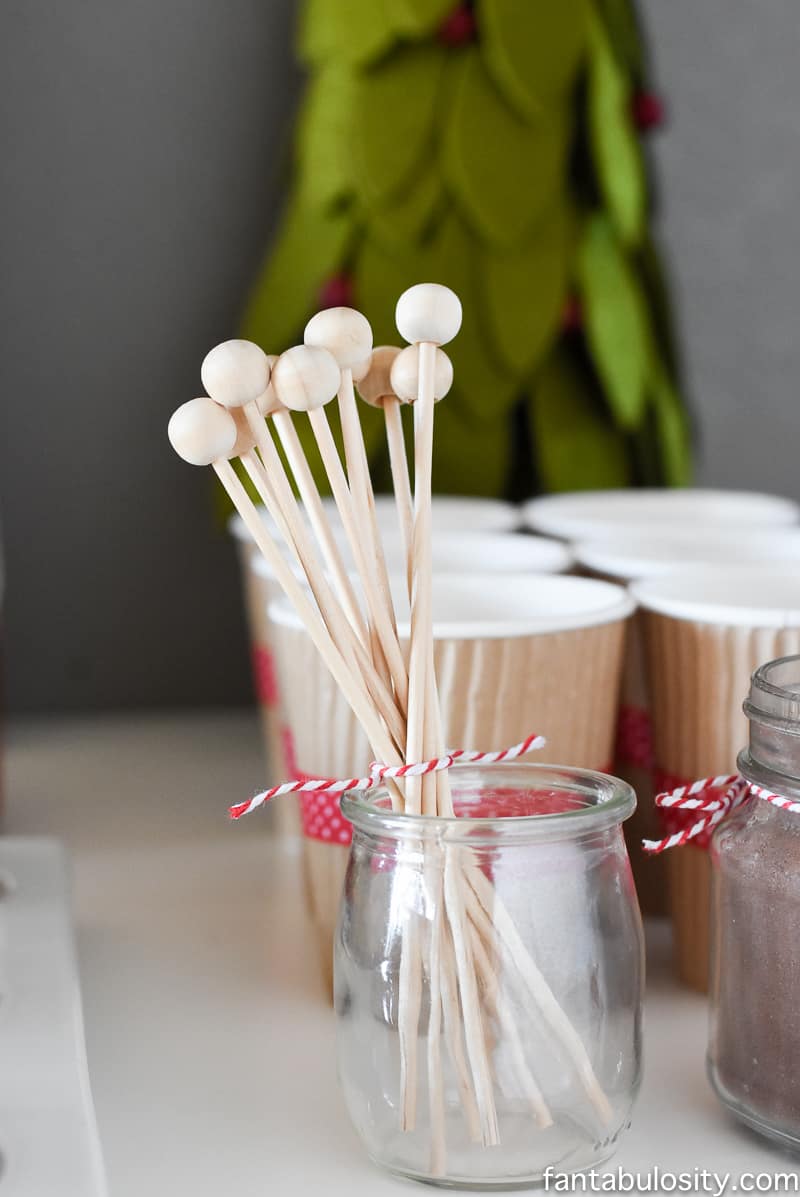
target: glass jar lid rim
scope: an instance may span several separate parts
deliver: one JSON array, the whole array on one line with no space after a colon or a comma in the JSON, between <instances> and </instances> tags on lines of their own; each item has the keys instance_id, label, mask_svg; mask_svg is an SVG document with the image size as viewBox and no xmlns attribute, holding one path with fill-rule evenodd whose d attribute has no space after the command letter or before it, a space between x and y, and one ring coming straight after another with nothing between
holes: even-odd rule
<instances>
[{"instance_id":1,"label":"glass jar lid rim","mask_svg":"<svg viewBox=\"0 0 800 1197\"><path fill-rule=\"evenodd\" d=\"M609 825L622 823L635 810L636 798L632 787L620 778L585 768L515 761L487 767L469 763L453 766L451 777L478 775L486 779L487 788L511 775L518 779L523 772L531 776L530 790L536 788L533 778L540 778L540 785L575 793L594 791L599 799L596 803L583 805L565 811L506 815L438 815L414 814L378 806L375 799L378 794L388 794L382 782L370 791L346 792L342 798L342 811L352 823L365 826L376 820L383 827L390 825L410 831L429 832L433 830L474 835L498 827L505 832L522 834L535 828L557 835L560 829L573 835L581 824L587 834Z\"/></svg>"},{"instance_id":2,"label":"glass jar lid rim","mask_svg":"<svg viewBox=\"0 0 800 1197\"><path fill-rule=\"evenodd\" d=\"M800 686L800 654L788 654L788 655L766 662L756 668L752 676L752 684L776 697L797 700L800 693L797 689L791 690L786 685L782 685L770 680L769 675L778 668L793 664L797 664L797 682Z\"/></svg>"}]
</instances>

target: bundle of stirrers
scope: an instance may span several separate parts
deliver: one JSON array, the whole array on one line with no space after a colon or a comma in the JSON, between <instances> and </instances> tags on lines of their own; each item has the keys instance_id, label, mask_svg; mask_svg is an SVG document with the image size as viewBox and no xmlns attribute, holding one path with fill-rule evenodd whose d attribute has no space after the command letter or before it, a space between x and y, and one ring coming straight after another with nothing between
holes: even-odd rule
<instances>
[{"instance_id":1,"label":"bundle of stirrers","mask_svg":"<svg viewBox=\"0 0 800 1197\"><path fill-rule=\"evenodd\" d=\"M396 324L408 347L372 349L372 330L363 315L349 308L328 309L311 318L303 343L274 358L250 342L230 341L216 347L206 357L200 374L208 396L185 402L169 420L172 447L188 462L213 468L364 729L377 760L390 765L431 760L446 751L434 669L432 612L431 475L435 403L449 391L454 372L442 348L461 328L461 304L451 289L422 283L406 291L397 303ZM529 1060L507 996L506 977L527 1007L533 1006L569 1061L604 1127L612 1115L583 1043L545 981L488 879L468 853L444 846L442 859L424 870L433 915L428 928L414 910L405 915L399 978L398 1020L402 1129L413 1130L417 1120L418 1062L423 984L428 983L427 1067L432 1175L442 1175L446 1166L442 1041L449 1052L470 1137L488 1147L500 1142L492 1064L493 1037L498 1032L508 1046L514 1079L537 1127L552 1125L551 1112L535 1078L535 1062ZM411 616L408 646L400 642L375 512L373 491L353 383L367 403L383 408L397 513L405 548ZM453 816L448 772L442 771L388 783L393 809L413 814ZM357 570L357 584L348 571L293 423L292 413L306 412ZM286 543L294 565L271 537L230 462L237 457ZM413 493L404 441L401 405L414 405ZM343 465L324 408L336 398L346 458ZM306 514L305 518L278 450L274 434L282 447Z\"/></svg>"}]
</instances>

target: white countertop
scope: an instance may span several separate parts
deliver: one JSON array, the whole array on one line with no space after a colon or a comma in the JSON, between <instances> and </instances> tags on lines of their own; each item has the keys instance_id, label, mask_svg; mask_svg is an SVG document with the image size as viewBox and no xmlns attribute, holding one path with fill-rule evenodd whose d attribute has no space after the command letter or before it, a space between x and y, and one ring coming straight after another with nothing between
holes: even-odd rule
<instances>
[{"instance_id":1,"label":"white countertop","mask_svg":"<svg viewBox=\"0 0 800 1197\"><path fill-rule=\"evenodd\" d=\"M90 1071L111 1197L254 1197L297 1192L353 1197L412 1192L407 1184L379 1173L363 1155L338 1098L334 1059L334 1027L304 910L296 847L272 837L269 814L229 823L226 804L251 793L262 781L260 747L255 716L237 714L145 715L16 724L6 738L6 831L15 835L57 835L68 848L74 871L74 905ZM672 982L668 968L669 939L665 925L650 926L645 1078L631 1127L609 1169L730 1172L795 1172L798 1162L733 1123L718 1105L705 1079L706 1002Z\"/></svg>"}]
</instances>

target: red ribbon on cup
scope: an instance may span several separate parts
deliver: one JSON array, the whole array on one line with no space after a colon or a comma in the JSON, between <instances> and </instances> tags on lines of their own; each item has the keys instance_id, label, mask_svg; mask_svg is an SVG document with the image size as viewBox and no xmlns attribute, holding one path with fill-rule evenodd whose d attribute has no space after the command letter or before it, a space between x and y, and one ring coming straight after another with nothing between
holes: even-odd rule
<instances>
[{"instance_id":1,"label":"red ribbon on cup","mask_svg":"<svg viewBox=\"0 0 800 1197\"><path fill-rule=\"evenodd\" d=\"M255 645L252 650L252 669L256 693L259 702L263 705L270 707L277 705L279 694L276 670L273 656L269 649L262 645Z\"/></svg>"},{"instance_id":2,"label":"red ribbon on cup","mask_svg":"<svg viewBox=\"0 0 800 1197\"><path fill-rule=\"evenodd\" d=\"M654 766L654 755L651 717L648 711L642 708L630 705L622 705L619 710L616 736L615 759L621 764L635 766L650 771Z\"/></svg>"}]
</instances>

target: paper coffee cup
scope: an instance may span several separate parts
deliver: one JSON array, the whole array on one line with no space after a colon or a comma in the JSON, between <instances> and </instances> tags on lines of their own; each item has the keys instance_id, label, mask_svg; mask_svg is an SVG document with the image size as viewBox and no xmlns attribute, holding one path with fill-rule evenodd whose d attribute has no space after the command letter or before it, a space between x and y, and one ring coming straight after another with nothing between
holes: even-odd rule
<instances>
[{"instance_id":1,"label":"paper coffee cup","mask_svg":"<svg viewBox=\"0 0 800 1197\"><path fill-rule=\"evenodd\" d=\"M741 709L754 668L770 660L800 651L800 566L757 565L750 568L727 566L693 567L635 583L631 590L642 611L653 717L654 751L659 788L670 788L701 777L735 772L737 753L747 741L747 721ZM707 852L689 844L666 853L678 975L687 985L705 992L708 985L708 966L710 869Z\"/></svg>"},{"instance_id":2,"label":"paper coffee cup","mask_svg":"<svg viewBox=\"0 0 800 1197\"><path fill-rule=\"evenodd\" d=\"M239 514L233 514L228 523L228 530L236 543L241 575L256 697L259 709L266 755L266 782L271 783L283 779L290 761L286 754L286 737L274 660L274 650L268 612L269 603L281 592ZM509 532L520 524L519 509L505 502L485 498L437 495L433 497L432 518L434 533L459 535L467 528L473 535ZM510 571L558 572L569 568L572 559L558 546L540 537L535 546L491 546L486 543L442 542L435 560L435 569L449 572L461 569L465 552L479 551L494 558L501 554L505 562L497 561L494 568ZM394 496L378 494L375 501L381 537L387 541L387 554L396 553L396 569L402 569L399 526ZM324 505L338 542L344 547L345 539L336 505L332 499L323 499ZM290 557L282 537L264 507L258 507L258 512L273 540Z\"/></svg>"},{"instance_id":3,"label":"paper coffee cup","mask_svg":"<svg viewBox=\"0 0 800 1197\"><path fill-rule=\"evenodd\" d=\"M246 537L237 540L247 606L254 676L269 766L269 783L283 780L293 765L289 743L289 734L275 666L275 640L281 629L273 626L268 613L270 603L283 595L272 569L246 535L243 525L236 532L244 531ZM442 530L438 528L433 530L433 550L434 568L441 575L473 569L477 561L484 574L562 572L572 567L572 552L561 542L548 538L524 534ZM404 571L405 551L399 528L391 527L380 534L388 570L399 575ZM330 523L346 568L354 569L350 547L337 515ZM298 578L305 581L304 575L295 562L290 561Z\"/></svg>"},{"instance_id":4,"label":"paper coffee cup","mask_svg":"<svg viewBox=\"0 0 800 1197\"><path fill-rule=\"evenodd\" d=\"M487 576L440 575L432 580L435 656L446 739L449 747L489 750L510 746L534 731L545 735L549 743L536 759L608 771L612 757L625 622L634 607L625 590L605 582L571 577L527 574ZM271 617L280 628L277 657L282 691L293 736L298 775L344 777L360 772L374 756L364 735L291 606L282 599L271 606ZM320 864L320 843L308 836L305 862L312 917L319 932L325 963L329 958L338 905L330 893L330 857ZM335 842L336 828L323 848L336 856L340 880L346 867L347 848ZM399 636L407 638L408 626L399 615ZM403 579L394 579L393 591L403 594ZM318 868L325 877L316 884L314 875Z\"/></svg>"},{"instance_id":5,"label":"paper coffee cup","mask_svg":"<svg viewBox=\"0 0 800 1197\"><path fill-rule=\"evenodd\" d=\"M286 777L290 762L287 753L287 732L283 718L271 623L268 614L269 603L282 593L271 570L252 539L239 514L229 520L228 529L236 544L245 608L254 692L258 709L264 750L265 785L276 784ZM296 836L300 833L299 810L295 802L289 802L276 809L272 816L277 834ZM289 560L290 554L274 522L262 506L258 511L268 533Z\"/></svg>"},{"instance_id":6,"label":"paper coffee cup","mask_svg":"<svg viewBox=\"0 0 800 1197\"><path fill-rule=\"evenodd\" d=\"M571 541L591 538L617 531L647 531L658 525L672 525L678 531L688 531L697 524L726 524L738 527L746 525L777 526L796 524L800 519L800 505L787 498L754 492L701 489L669 489L651 488L560 493L532 499L522 507L525 525L536 531Z\"/></svg>"},{"instance_id":7,"label":"paper coffee cup","mask_svg":"<svg viewBox=\"0 0 800 1197\"><path fill-rule=\"evenodd\" d=\"M676 529L672 524L654 524L647 533L604 534L601 538L579 542L572 546L578 566L592 575L625 584L701 564L752 566L800 562L800 527L763 528L752 524L733 529L725 525L696 524L689 530ZM620 714L614 771L634 787L640 803L625 828L641 906L645 914L667 914L667 857L646 857L641 848L642 838L658 838L661 823L654 805L652 722L644 648L642 613L637 611L628 624L620 701Z\"/></svg>"}]
</instances>

